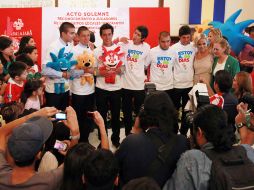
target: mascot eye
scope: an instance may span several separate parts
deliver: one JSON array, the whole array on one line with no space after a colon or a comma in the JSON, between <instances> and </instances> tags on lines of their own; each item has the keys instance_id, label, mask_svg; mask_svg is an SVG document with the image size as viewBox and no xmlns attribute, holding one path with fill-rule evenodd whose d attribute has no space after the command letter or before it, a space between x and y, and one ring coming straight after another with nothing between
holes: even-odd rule
<instances>
[{"instance_id":1,"label":"mascot eye","mask_svg":"<svg viewBox=\"0 0 254 190\"><path fill-rule=\"evenodd\" d=\"M89 62L91 62L90 58L88 61Z\"/></svg>"}]
</instances>

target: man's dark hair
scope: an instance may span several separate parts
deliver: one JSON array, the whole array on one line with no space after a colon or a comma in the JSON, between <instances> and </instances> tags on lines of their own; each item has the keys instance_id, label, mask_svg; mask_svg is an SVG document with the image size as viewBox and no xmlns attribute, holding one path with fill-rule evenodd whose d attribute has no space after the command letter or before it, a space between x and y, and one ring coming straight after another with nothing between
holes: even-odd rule
<instances>
[{"instance_id":1,"label":"man's dark hair","mask_svg":"<svg viewBox=\"0 0 254 190\"><path fill-rule=\"evenodd\" d=\"M88 160L87 164L85 168L85 179L87 183L87 189L93 189L93 186L94 187L106 190L107 189L113 189L114 185L114 182L118 174L119 170L119 166L117 160L114 155L110 150L103 149L99 149L92 153L92 154Z\"/></svg>"},{"instance_id":2,"label":"man's dark hair","mask_svg":"<svg viewBox=\"0 0 254 190\"><path fill-rule=\"evenodd\" d=\"M59 29L60 33L60 36L62 36L62 32L67 33L69 28L75 28L75 27L72 23L68 22L64 22L60 25Z\"/></svg>"},{"instance_id":3,"label":"man's dark hair","mask_svg":"<svg viewBox=\"0 0 254 190\"><path fill-rule=\"evenodd\" d=\"M89 30L86 26L82 26L78 28L77 33L79 36L81 32L85 31L89 31Z\"/></svg>"},{"instance_id":4,"label":"man's dark hair","mask_svg":"<svg viewBox=\"0 0 254 190\"><path fill-rule=\"evenodd\" d=\"M215 73L215 77L214 82L218 85L220 92L224 93L228 93L232 87L233 80L231 75L228 71L224 70L220 70Z\"/></svg>"},{"instance_id":5,"label":"man's dark hair","mask_svg":"<svg viewBox=\"0 0 254 190\"><path fill-rule=\"evenodd\" d=\"M235 142L235 136L232 127L228 125L227 115L225 111L222 110L222 109L215 105L208 104L208 105L201 106L194 115L193 124L193 129L194 139L199 127L202 131L207 141L213 144L215 150L219 152L220 151L225 151L230 150Z\"/></svg>"},{"instance_id":6,"label":"man's dark hair","mask_svg":"<svg viewBox=\"0 0 254 190\"><path fill-rule=\"evenodd\" d=\"M139 116L140 120L140 126L144 131L148 129L150 127L157 127L161 129L166 135L170 135L174 132L178 132L177 117L177 113L173 103L171 99L167 94L167 93L159 91L154 91L156 92L152 92L149 96L147 96L144 102L144 109L140 112Z\"/></svg>"},{"instance_id":7,"label":"man's dark hair","mask_svg":"<svg viewBox=\"0 0 254 190\"><path fill-rule=\"evenodd\" d=\"M100 37L102 34L103 30L110 29L112 33L113 34L114 34L114 30L113 26L107 23L103 24L100 28Z\"/></svg>"},{"instance_id":8,"label":"man's dark hair","mask_svg":"<svg viewBox=\"0 0 254 190\"><path fill-rule=\"evenodd\" d=\"M135 190L133 189L138 190L158 190L162 189L160 187L154 179L149 177L140 177L142 178L137 178L130 181L123 187L123 190Z\"/></svg>"},{"instance_id":9,"label":"man's dark hair","mask_svg":"<svg viewBox=\"0 0 254 190\"><path fill-rule=\"evenodd\" d=\"M31 54L36 48L37 50L36 46L26 46L24 49L24 53L26 53L27 55L27 53Z\"/></svg>"},{"instance_id":10,"label":"man's dark hair","mask_svg":"<svg viewBox=\"0 0 254 190\"><path fill-rule=\"evenodd\" d=\"M179 32L179 37L180 37L184 35L191 35L191 28L187 25L183 25L185 26L180 27Z\"/></svg>"},{"instance_id":11,"label":"man's dark hair","mask_svg":"<svg viewBox=\"0 0 254 190\"><path fill-rule=\"evenodd\" d=\"M90 40L93 44L95 41L95 37L94 32L90 31Z\"/></svg>"},{"instance_id":12,"label":"man's dark hair","mask_svg":"<svg viewBox=\"0 0 254 190\"><path fill-rule=\"evenodd\" d=\"M25 63L18 61L15 62L9 66L8 71L9 74L12 79L13 77L13 79L17 76L21 76L21 74L25 71L27 67Z\"/></svg>"},{"instance_id":13,"label":"man's dark hair","mask_svg":"<svg viewBox=\"0 0 254 190\"><path fill-rule=\"evenodd\" d=\"M147 39L148 34L148 28L145 26L139 26L135 29L138 30L141 34L141 38L143 42L146 37Z\"/></svg>"},{"instance_id":14,"label":"man's dark hair","mask_svg":"<svg viewBox=\"0 0 254 190\"><path fill-rule=\"evenodd\" d=\"M16 61L22 62L26 64L28 66L32 67L34 65L33 61L27 54L23 53L21 54L20 54L16 57Z\"/></svg>"}]
</instances>

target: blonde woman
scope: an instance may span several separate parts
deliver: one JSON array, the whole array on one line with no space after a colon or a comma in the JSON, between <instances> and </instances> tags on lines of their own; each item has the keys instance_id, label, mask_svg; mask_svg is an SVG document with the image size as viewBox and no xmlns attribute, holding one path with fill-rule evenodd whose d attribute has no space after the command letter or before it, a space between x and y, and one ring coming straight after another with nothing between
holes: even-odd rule
<instances>
[{"instance_id":1,"label":"blonde woman","mask_svg":"<svg viewBox=\"0 0 254 190\"><path fill-rule=\"evenodd\" d=\"M206 81L209 83L211 82L212 70L213 61L213 57L208 48L207 43L207 37L203 33L196 35L194 39L194 44L197 49L194 60L194 84L198 83L200 80L201 79Z\"/></svg>"},{"instance_id":2,"label":"blonde woman","mask_svg":"<svg viewBox=\"0 0 254 190\"><path fill-rule=\"evenodd\" d=\"M220 29L215 28L211 28L208 34L208 43L209 43L208 47L211 53L212 51L213 53L213 49L215 41L217 41L222 38L222 34L220 30Z\"/></svg>"},{"instance_id":3,"label":"blonde woman","mask_svg":"<svg viewBox=\"0 0 254 190\"><path fill-rule=\"evenodd\" d=\"M240 68L238 60L233 57L230 54L229 56L230 51L230 47L228 42L225 39L221 38L221 39L215 42L214 44L213 53L215 57L214 60L212 72L213 76L214 76L217 71L222 70L226 70L231 74L232 78L239 72L240 72Z\"/></svg>"}]
</instances>

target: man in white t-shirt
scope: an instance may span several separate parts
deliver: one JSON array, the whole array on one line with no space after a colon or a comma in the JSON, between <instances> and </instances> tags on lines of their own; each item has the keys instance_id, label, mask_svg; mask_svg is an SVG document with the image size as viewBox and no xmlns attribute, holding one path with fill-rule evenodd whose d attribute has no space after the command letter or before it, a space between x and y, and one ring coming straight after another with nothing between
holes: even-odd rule
<instances>
[{"instance_id":1,"label":"man in white t-shirt","mask_svg":"<svg viewBox=\"0 0 254 190\"><path fill-rule=\"evenodd\" d=\"M170 35L170 33L166 31L162 31L159 35L159 45L151 49L148 58L148 62L150 66L150 70L149 77L150 81L154 83L156 86L156 90L163 91L165 91L169 96L172 100L173 90L173 67L176 61L177 57L175 53L170 47L171 40Z\"/></svg>"},{"instance_id":2,"label":"man in white t-shirt","mask_svg":"<svg viewBox=\"0 0 254 190\"><path fill-rule=\"evenodd\" d=\"M182 121L181 128L180 130L181 134L186 135L188 130L188 127L183 123L186 113L184 112L184 108L186 104L189 99L188 94L191 89L193 86L193 78L194 72L193 65L195 53L196 50L191 42L191 30L189 26L185 25L186 26L182 26L179 30L179 33L180 41L172 46L172 49L176 52L177 56L177 60L175 64L174 65L174 86L173 97L172 99L175 105L178 110L182 107Z\"/></svg>"},{"instance_id":3,"label":"man in white t-shirt","mask_svg":"<svg viewBox=\"0 0 254 190\"><path fill-rule=\"evenodd\" d=\"M87 112L90 111L94 111L95 103L95 96L94 98L95 87L94 83L91 84L87 82L86 83L82 85L81 82L81 76L85 75L93 78L93 69L87 69L85 73L84 74L84 70L80 70L80 73L74 79L70 81L70 88L72 96L71 100L73 108L74 108L77 114L80 130L80 141L83 142L88 142L88 138L89 136L90 130L93 124L92 119L87 117ZM93 45L90 41L90 33L89 29L85 26L80 26L77 31L77 35L79 40L79 42L75 47L74 45L73 51L74 55L73 56L76 60L78 56L83 54L84 52L85 51L89 53L93 53L94 46ZM89 62L85 63L88 64L92 64Z\"/></svg>"},{"instance_id":4,"label":"man in white t-shirt","mask_svg":"<svg viewBox=\"0 0 254 190\"><path fill-rule=\"evenodd\" d=\"M125 58L126 60L125 71L122 78L122 107L124 116L125 132L126 136L130 133L133 122L132 121L132 108L133 108L132 104L134 101L134 111L137 115L140 109L140 108L144 101L145 94L144 87L144 82L146 78L145 73L145 69L147 65L147 58L150 49L150 45L144 42L148 35L148 30L146 26L138 26L135 30L133 35L133 39L128 41L125 43L120 43L123 49L126 54Z\"/></svg>"},{"instance_id":5,"label":"man in white t-shirt","mask_svg":"<svg viewBox=\"0 0 254 190\"><path fill-rule=\"evenodd\" d=\"M47 63L52 61L50 54L51 53L58 55L60 49L64 47L65 49L64 54L65 56L70 55L68 54L72 52L73 46L72 42L75 35L75 26L71 23L67 22L63 22L60 27L59 29L60 33L60 38L51 44L47 50L46 58L42 65L42 73L46 78L46 82L45 80L46 85L45 90L46 105L49 106L53 106L60 110L65 110L66 108L69 104L69 83L70 73L67 71L57 71L51 68L47 67L46 66ZM59 94L55 93L54 87L54 83L64 83L65 93L61 93Z\"/></svg>"},{"instance_id":6,"label":"man in white t-shirt","mask_svg":"<svg viewBox=\"0 0 254 190\"><path fill-rule=\"evenodd\" d=\"M120 137L119 138L120 133L120 123L119 116L120 118L121 95L121 75L123 71L124 64L121 60L116 63L114 61L121 53L120 46L115 45L112 40L113 36L114 29L112 25L105 23L100 28L100 35L103 42L102 46L97 47L94 52L95 58L96 58L96 62L95 66L96 68L95 72L97 77L96 80L96 87L95 92L97 109L102 116L105 122L107 121L107 115L109 108L111 112L111 120L112 134L111 139L114 146L117 147L121 144L119 143ZM110 63L115 63L113 65Z\"/></svg>"}]
</instances>

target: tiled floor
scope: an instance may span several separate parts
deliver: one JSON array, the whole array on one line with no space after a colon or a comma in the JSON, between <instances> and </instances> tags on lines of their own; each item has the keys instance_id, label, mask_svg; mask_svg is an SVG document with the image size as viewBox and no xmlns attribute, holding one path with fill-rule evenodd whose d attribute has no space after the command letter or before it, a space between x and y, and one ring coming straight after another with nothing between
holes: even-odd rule
<instances>
[{"instance_id":1,"label":"tiled floor","mask_svg":"<svg viewBox=\"0 0 254 190\"><path fill-rule=\"evenodd\" d=\"M91 144L95 147L97 147L98 146L100 142L98 138L98 133L97 129L93 129L95 130L91 133L90 132L89 139L90 144ZM113 146L110 138L112 133L112 130L110 129L108 129L108 137L110 145L110 148L112 152L115 152L116 148ZM122 141L125 137L125 130L126 129L122 128L120 130L120 142L122 142Z\"/></svg>"}]
</instances>

